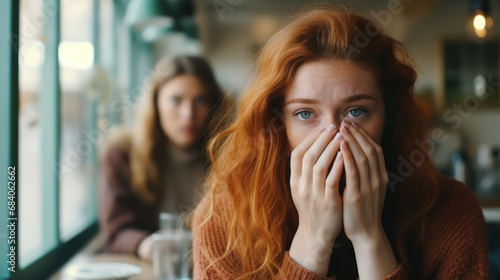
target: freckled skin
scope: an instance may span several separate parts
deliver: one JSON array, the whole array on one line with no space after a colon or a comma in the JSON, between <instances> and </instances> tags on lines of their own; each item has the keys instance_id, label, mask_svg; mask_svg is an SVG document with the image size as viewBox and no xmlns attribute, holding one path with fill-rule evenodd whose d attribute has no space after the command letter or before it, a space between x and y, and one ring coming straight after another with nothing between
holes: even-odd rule
<instances>
[{"instance_id":1,"label":"freckled skin","mask_svg":"<svg viewBox=\"0 0 500 280\"><path fill-rule=\"evenodd\" d=\"M292 150L304 140L307 136L321 128L326 128L329 124L333 124L339 129L342 120L356 123L363 127L376 142L380 145L385 119L385 114L383 100L375 75L372 71L353 62L341 59L322 59L308 62L299 67L293 82L285 93L284 120L290 150ZM360 94L372 95L373 100L363 99L349 103L341 102L345 98L351 97ZM317 100L315 104L296 103L286 104L290 101L297 98ZM360 115L356 108L365 108L366 113ZM300 110L307 110L312 113L297 114ZM306 120L301 116L310 116Z\"/></svg>"}]
</instances>

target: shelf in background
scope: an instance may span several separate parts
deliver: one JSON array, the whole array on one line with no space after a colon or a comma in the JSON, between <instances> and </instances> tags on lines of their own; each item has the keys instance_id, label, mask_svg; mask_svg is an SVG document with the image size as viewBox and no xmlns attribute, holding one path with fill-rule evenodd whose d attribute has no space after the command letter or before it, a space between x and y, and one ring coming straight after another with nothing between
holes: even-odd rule
<instances>
[{"instance_id":1,"label":"shelf in background","mask_svg":"<svg viewBox=\"0 0 500 280\"><path fill-rule=\"evenodd\" d=\"M477 199L479 203L482 208L500 208L500 197L491 198L477 197Z\"/></svg>"},{"instance_id":2,"label":"shelf in background","mask_svg":"<svg viewBox=\"0 0 500 280\"><path fill-rule=\"evenodd\" d=\"M485 208L483 207L482 209L486 222L491 222L500 223L500 208Z\"/></svg>"},{"instance_id":3,"label":"shelf in background","mask_svg":"<svg viewBox=\"0 0 500 280\"><path fill-rule=\"evenodd\" d=\"M486 222L491 222L500 223L500 197L491 198L477 197L477 199L482 209Z\"/></svg>"}]
</instances>

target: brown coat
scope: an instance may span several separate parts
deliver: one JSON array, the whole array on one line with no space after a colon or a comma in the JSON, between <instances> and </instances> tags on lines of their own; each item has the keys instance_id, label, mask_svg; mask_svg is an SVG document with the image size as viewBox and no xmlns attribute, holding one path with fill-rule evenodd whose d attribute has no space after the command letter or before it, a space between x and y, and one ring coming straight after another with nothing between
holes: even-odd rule
<instances>
[{"instance_id":1,"label":"brown coat","mask_svg":"<svg viewBox=\"0 0 500 280\"><path fill-rule=\"evenodd\" d=\"M101 160L99 184L99 221L101 229L105 237L105 243L101 249L102 252L112 252L133 254L137 254L137 249L141 241L150 234L158 229L158 204L148 204L142 201L132 188L129 152L121 146L113 146L107 149Z\"/></svg>"}]
</instances>

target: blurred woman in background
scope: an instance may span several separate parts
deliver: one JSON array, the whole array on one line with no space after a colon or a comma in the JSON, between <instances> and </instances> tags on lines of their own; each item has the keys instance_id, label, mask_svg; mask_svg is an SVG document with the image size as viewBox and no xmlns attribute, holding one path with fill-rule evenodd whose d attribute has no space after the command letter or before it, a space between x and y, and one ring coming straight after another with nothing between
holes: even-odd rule
<instances>
[{"instance_id":1,"label":"blurred woman in background","mask_svg":"<svg viewBox=\"0 0 500 280\"><path fill-rule=\"evenodd\" d=\"M111 136L103 151L99 189L100 207L100 225L105 237L105 243L101 251L135 254L144 259L150 259L152 254L152 241L151 234L158 229L159 212L179 213L194 207L199 187L204 179L207 168L207 160L204 148L211 131L210 125L224 101L224 96L214 77L211 68L205 60L198 57L180 56L160 61L152 73L150 82L140 101L135 128L128 131L117 132Z\"/></svg>"},{"instance_id":2,"label":"blurred woman in background","mask_svg":"<svg viewBox=\"0 0 500 280\"><path fill-rule=\"evenodd\" d=\"M325 7L313 10L300 16L275 34L262 50L258 59L255 78L242 97L236 119L232 125L215 137L209 148L212 168L207 185L207 194L194 212L193 221L194 279L329 279L350 280L357 279L487 279L488 267L486 228L482 212L470 189L457 181L439 174L431 160L420 112L413 97L413 89L416 78L414 62L400 43L387 35L368 19L346 10Z\"/></svg>"}]
</instances>

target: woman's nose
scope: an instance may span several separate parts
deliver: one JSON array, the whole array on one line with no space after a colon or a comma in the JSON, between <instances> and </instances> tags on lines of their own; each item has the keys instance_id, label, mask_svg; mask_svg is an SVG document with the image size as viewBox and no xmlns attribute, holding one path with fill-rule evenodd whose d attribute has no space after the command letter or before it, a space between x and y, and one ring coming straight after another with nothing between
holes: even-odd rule
<instances>
[{"instance_id":1,"label":"woman's nose","mask_svg":"<svg viewBox=\"0 0 500 280\"><path fill-rule=\"evenodd\" d=\"M186 119L192 119L194 116L194 103L190 102L185 102L181 107L181 112L180 112L182 117Z\"/></svg>"},{"instance_id":2,"label":"woman's nose","mask_svg":"<svg viewBox=\"0 0 500 280\"><path fill-rule=\"evenodd\" d=\"M326 118L324 122L322 123L322 127L326 128L331 124L333 124L334 125L336 130L340 129L340 128L342 121L335 118L335 116L331 116L331 117Z\"/></svg>"}]
</instances>

